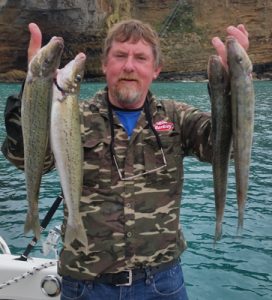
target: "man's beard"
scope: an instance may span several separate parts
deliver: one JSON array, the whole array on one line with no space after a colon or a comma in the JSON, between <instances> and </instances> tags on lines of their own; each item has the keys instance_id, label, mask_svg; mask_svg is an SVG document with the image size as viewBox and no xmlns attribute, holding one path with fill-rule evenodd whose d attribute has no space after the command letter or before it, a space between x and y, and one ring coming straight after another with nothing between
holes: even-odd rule
<instances>
[{"instance_id":1,"label":"man's beard","mask_svg":"<svg viewBox=\"0 0 272 300\"><path fill-rule=\"evenodd\" d=\"M136 103L140 100L141 96L141 92L135 87L120 85L114 89L114 93L116 98L120 102L124 104L125 105L130 105Z\"/></svg>"}]
</instances>

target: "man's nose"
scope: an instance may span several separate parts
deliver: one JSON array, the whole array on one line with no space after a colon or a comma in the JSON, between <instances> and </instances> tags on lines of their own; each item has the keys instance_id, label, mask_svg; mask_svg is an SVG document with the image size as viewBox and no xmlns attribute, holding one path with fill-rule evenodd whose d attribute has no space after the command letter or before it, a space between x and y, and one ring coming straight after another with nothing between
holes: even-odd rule
<instances>
[{"instance_id":1,"label":"man's nose","mask_svg":"<svg viewBox=\"0 0 272 300\"><path fill-rule=\"evenodd\" d=\"M133 57L129 56L128 56L125 62L124 67L124 71L129 72L135 71L134 70L134 64Z\"/></svg>"}]
</instances>

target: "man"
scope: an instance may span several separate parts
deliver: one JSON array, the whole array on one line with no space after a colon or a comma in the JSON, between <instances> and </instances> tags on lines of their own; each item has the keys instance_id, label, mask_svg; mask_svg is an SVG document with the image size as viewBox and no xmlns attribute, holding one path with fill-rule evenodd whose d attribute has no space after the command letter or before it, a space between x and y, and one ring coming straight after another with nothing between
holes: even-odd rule
<instances>
[{"instance_id":1,"label":"man","mask_svg":"<svg viewBox=\"0 0 272 300\"><path fill-rule=\"evenodd\" d=\"M62 249L58 269L63 278L62 299L118 299L181 299L188 299L184 283L179 257L186 248L186 244L179 221L181 194L183 179L183 157L194 154L201 161L211 161L212 148L211 141L211 121L210 114L201 112L195 108L184 103L172 101L161 101L149 92L150 83L159 75L161 68L161 58L158 35L148 25L136 20L130 20L116 24L109 32L105 42L102 60L102 66L107 82L105 90L98 92L94 99L81 103L83 145L84 151L84 178L80 210L89 242L87 254L83 245L77 240ZM22 144L20 127L11 120L20 120L20 100L10 96L5 114L8 137L4 143L2 150L6 157L18 166L22 160ZM41 46L41 33L36 24L30 24L31 38L28 52L30 60ZM248 46L248 35L243 25L236 27L228 27L227 33L235 37L247 50ZM225 46L219 38L213 38L213 44L224 65L227 69ZM45 172L53 168L52 157L49 152Z\"/></svg>"}]
</instances>

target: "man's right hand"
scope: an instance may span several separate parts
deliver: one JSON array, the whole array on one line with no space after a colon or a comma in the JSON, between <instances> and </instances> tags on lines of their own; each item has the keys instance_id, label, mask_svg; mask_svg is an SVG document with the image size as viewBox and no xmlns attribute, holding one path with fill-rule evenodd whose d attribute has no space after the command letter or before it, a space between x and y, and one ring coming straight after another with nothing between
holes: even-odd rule
<instances>
[{"instance_id":1,"label":"man's right hand","mask_svg":"<svg viewBox=\"0 0 272 300\"><path fill-rule=\"evenodd\" d=\"M37 24L33 23L30 23L29 26L29 30L31 35L28 49L28 64L41 47L42 43L42 34Z\"/></svg>"}]
</instances>

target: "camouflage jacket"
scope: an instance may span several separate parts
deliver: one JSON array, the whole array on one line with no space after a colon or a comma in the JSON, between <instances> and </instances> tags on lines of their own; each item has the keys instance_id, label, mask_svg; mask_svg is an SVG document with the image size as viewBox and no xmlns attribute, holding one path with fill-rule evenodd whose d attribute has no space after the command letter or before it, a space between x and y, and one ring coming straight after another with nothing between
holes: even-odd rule
<instances>
[{"instance_id":1,"label":"camouflage jacket","mask_svg":"<svg viewBox=\"0 0 272 300\"><path fill-rule=\"evenodd\" d=\"M69 246L64 246L61 252L59 263L59 274L68 275L78 279L92 279L101 273L118 272L126 269L149 265L155 266L179 257L186 247L186 243L182 231L180 223L180 211L181 193L183 182L183 157L194 154L200 160L210 162L212 153L211 144L211 123L210 114L201 112L195 108L181 102L175 102L171 100L157 100L153 95L148 99L153 125L159 135L166 160L167 166L145 175L140 174L163 166L163 157L154 134L147 122L144 110L142 111L132 135L129 139L123 126L113 113L114 141L114 148L118 165L123 176L128 177L139 174L140 176L130 180L120 180L116 166L112 159L110 149L111 133L108 112L108 105L105 99L105 91L99 91L91 101L81 102L82 132L82 138L84 150L84 179L80 210L88 236L89 243L87 252L77 239ZM13 104L6 111L5 118L8 136L2 147L2 151L8 159L19 167L23 169L23 153L21 136L18 132L20 117L19 100L13 97L9 99ZM53 168L53 160L49 152L45 166L45 172ZM63 209L65 216L63 226L64 233L67 217L67 210Z\"/></svg>"}]
</instances>

